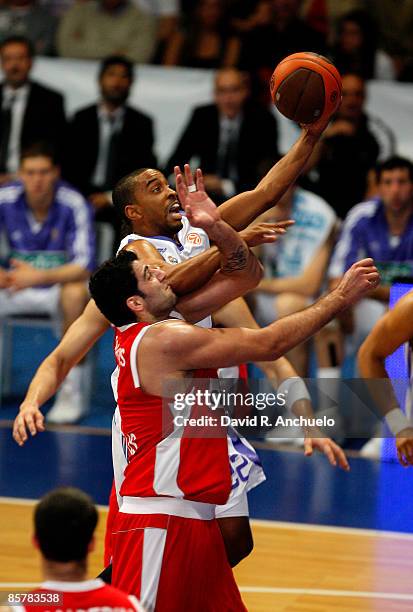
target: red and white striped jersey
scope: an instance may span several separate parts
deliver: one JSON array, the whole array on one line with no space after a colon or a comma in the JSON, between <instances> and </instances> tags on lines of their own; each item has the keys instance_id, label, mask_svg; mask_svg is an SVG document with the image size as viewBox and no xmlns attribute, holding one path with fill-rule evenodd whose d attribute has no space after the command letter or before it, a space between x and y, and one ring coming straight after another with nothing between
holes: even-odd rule
<instances>
[{"instance_id":1,"label":"red and white striped jersey","mask_svg":"<svg viewBox=\"0 0 413 612\"><path fill-rule=\"evenodd\" d=\"M199 427L194 438L194 427L176 426L167 401L158 396L148 394L141 390L136 358L139 345L144 335L152 326L147 323L135 323L116 329L115 342L115 352L118 368L112 379L113 390L119 407L125 454L127 461L120 490L120 496L141 497L168 496L212 504L225 504L230 494L232 485L226 434L226 428L219 425L204 433ZM193 378L216 378L216 370L205 369L193 371ZM191 417L210 414L204 406L194 405L191 412ZM115 473L120 468L114 465Z\"/></svg>"},{"instance_id":2,"label":"red and white striped jersey","mask_svg":"<svg viewBox=\"0 0 413 612\"><path fill-rule=\"evenodd\" d=\"M32 597L28 600L29 606L16 606L11 609L17 612L88 612L144 612L144 608L139 603L136 597L127 595L118 589L106 584L100 579L96 579L79 582L46 581L36 590L31 593ZM59 603L54 603L54 597L59 594Z\"/></svg>"}]
</instances>

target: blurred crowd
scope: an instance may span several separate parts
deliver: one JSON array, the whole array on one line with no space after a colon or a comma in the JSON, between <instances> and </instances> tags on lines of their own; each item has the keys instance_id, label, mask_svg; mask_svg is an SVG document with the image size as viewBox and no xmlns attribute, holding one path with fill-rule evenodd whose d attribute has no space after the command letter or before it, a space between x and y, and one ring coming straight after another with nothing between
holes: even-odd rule
<instances>
[{"instance_id":1,"label":"blurred crowd","mask_svg":"<svg viewBox=\"0 0 413 612\"><path fill-rule=\"evenodd\" d=\"M265 215L265 220L293 218L296 224L278 244L261 249L266 276L249 301L261 325L304 307L343 275L344 271L361 256L373 256L383 275L382 286L345 317L324 329L315 342L319 375L324 376L342 363L346 354L353 354L388 304L390 286L395 277L413 276L413 169L410 161L396 156L397 146L391 127L365 111L367 79L412 80L413 39L408 35L413 25L413 0L372 2L357 0L227 0L97 0L7 0L0 6L0 60L4 78L0 88L0 227L8 235L8 264L0 269L0 308L2 315L52 313L60 308L65 330L88 301L85 280L95 265L95 230L102 222L111 228L114 250L123 232L111 202L111 192L118 179L140 167L157 167L153 119L127 103L134 78L134 63L141 62L215 69L213 103L195 108L162 169L170 177L174 167L195 159L204 172L206 188L218 205L238 192L252 189L279 158L277 119L268 107L268 78L277 62L294 51L310 50L329 55L343 75L343 102L316 148L301 181L286 193L281 203ZM100 60L97 102L78 111L69 119L65 114L63 96L33 80L30 75L35 54ZM288 355L301 377L309 374L309 346L302 345ZM61 286L65 291L29 296L21 290ZM80 388L78 366L68 379L69 396Z\"/></svg>"},{"instance_id":2,"label":"blurred crowd","mask_svg":"<svg viewBox=\"0 0 413 612\"><path fill-rule=\"evenodd\" d=\"M310 49L332 57L340 71L355 71L367 78L413 80L413 46L411 34L413 23L413 0L405 0L402 4L396 0L341 0L159 0L0 0L0 41L11 35L28 36L37 54L74 58L99 59L112 54L122 54L134 62L209 68L234 66L251 71L257 89L280 59L294 51Z\"/></svg>"}]
</instances>

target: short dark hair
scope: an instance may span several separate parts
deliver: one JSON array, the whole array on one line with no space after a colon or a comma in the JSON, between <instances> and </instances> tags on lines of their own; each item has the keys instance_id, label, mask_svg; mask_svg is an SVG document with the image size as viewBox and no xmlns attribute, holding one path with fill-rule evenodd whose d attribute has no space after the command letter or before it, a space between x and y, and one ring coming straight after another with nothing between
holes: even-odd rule
<instances>
[{"instance_id":1,"label":"short dark hair","mask_svg":"<svg viewBox=\"0 0 413 612\"><path fill-rule=\"evenodd\" d=\"M6 38L0 44L0 52L2 52L5 47L10 44L21 44L26 46L29 57L33 58L35 54L34 46L32 42L27 37L17 35L13 35Z\"/></svg>"},{"instance_id":2,"label":"short dark hair","mask_svg":"<svg viewBox=\"0 0 413 612\"><path fill-rule=\"evenodd\" d=\"M82 561L86 559L88 552L88 548L97 524L98 518L97 510L90 496L78 489L70 487L63 487L54 490L44 496L36 506L34 514L34 524L35 534L42 554L47 560L61 562Z\"/></svg>"},{"instance_id":3,"label":"short dark hair","mask_svg":"<svg viewBox=\"0 0 413 612\"><path fill-rule=\"evenodd\" d=\"M121 221L122 227L122 234L124 235L130 232L130 222L125 215L125 207L130 204L134 203L137 178L144 172L150 168L140 168L121 178L116 184L112 193L112 201L118 216Z\"/></svg>"},{"instance_id":4,"label":"short dark hair","mask_svg":"<svg viewBox=\"0 0 413 612\"><path fill-rule=\"evenodd\" d=\"M115 257L103 263L92 275L89 282L89 288L91 296L94 300L98 308L107 319L116 326L120 326L136 322L136 317L126 304L126 300L133 295L146 296L139 289L138 283L134 273L132 265L138 258L134 252L123 250Z\"/></svg>"},{"instance_id":5,"label":"short dark hair","mask_svg":"<svg viewBox=\"0 0 413 612\"><path fill-rule=\"evenodd\" d=\"M121 55L112 55L103 59L100 65L99 72L99 80L101 78L109 67L116 65L122 65L126 69L127 75L132 83L134 76L133 66L132 62L125 57Z\"/></svg>"},{"instance_id":6,"label":"short dark hair","mask_svg":"<svg viewBox=\"0 0 413 612\"><path fill-rule=\"evenodd\" d=\"M24 159L36 157L44 157L49 158L55 166L58 162L56 151L54 145L49 142L45 141L37 141L39 142L34 142L26 146L23 150L20 157L20 161L23 162Z\"/></svg>"},{"instance_id":7,"label":"short dark hair","mask_svg":"<svg viewBox=\"0 0 413 612\"><path fill-rule=\"evenodd\" d=\"M411 161L406 158L401 157L397 156L392 156L378 165L376 170L377 174L377 180L380 181L382 173L385 171L389 171L397 169L408 169L410 179L413 183L413 165Z\"/></svg>"}]
</instances>

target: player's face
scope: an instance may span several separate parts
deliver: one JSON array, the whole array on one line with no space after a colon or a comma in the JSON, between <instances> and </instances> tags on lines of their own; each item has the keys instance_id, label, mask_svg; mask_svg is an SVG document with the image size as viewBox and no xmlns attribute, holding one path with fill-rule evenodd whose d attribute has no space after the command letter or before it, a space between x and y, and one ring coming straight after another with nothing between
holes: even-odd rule
<instances>
[{"instance_id":1,"label":"player's face","mask_svg":"<svg viewBox=\"0 0 413 612\"><path fill-rule=\"evenodd\" d=\"M44 200L48 200L53 193L56 181L59 173L57 168L49 157L38 156L24 159L21 164L19 174L24 185L26 196L30 202L42 204Z\"/></svg>"},{"instance_id":2,"label":"player's face","mask_svg":"<svg viewBox=\"0 0 413 612\"><path fill-rule=\"evenodd\" d=\"M228 70L230 71L224 71L217 75L215 86L215 99L219 112L223 115L231 119L236 117L241 111L247 96L248 92L243 76L236 71Z\"/></svg>"},{"instance_id":3,"label":"player's face","mask_svg":"<svg viewBox=\"0 0 413 612\"><path fill-rule=\"evenodd\" d=\"M145 305L148 312L155 316L170 312L176 304L177 298L167 280L165 272L156 266L145 264L145 262L140 260L133 263L134 272L138 282L139 288L145 295Z\"/></svg>"},{"instance_id":4,"label":"player's face","mask_svg":"<svg viewBox=\"0 0 413 612\"><path fill-rule=\"evenodd\" d=\"M409 172L407 168L398 168L391 170L386 170L381 173L379 184L379 193L386 208L395 212L401 212L412 207L413 201L413 184L410 178Z\"/></svg>"},{"instance_id":5,"label":"player's face","mask_svg":"<svg viewBox=\"0 0 413 612\"><path fill-rule=\"evenodd\" d=\"M29 55L28 50L25 44L17 43L10 43L5 46L1 52L1 65L5 78L6 83L14 87L18 87L24 84L27 80L32 64L32 60Z\"/></svg>"},{"instance_id":6,"label":"player's face","mask_svg":"<svg viewBox=\"0 0 413 612\"><path fill-rule=\"evenodd\" d=\"M100 78L100 84L102 99L114 105L121 105L127 100L130 90L131 84L131 80L128 74L126 67L121 64L115 64L108 67Z\"/></svg>"},{"instance_id":7,"label":"player's face","mask_svg":"<svg viewBox=\"0 0 413 612\"><path fill-rule=\"evenodd\" d=\"M350 121L359 119L362 112L365 100L365 90L364 81L359 77L355 75L348 75L343 77L342 82L342 102L339 109L339 117Z\"/></svg>"},{"instance_id":8,"label":"player's face","mask_svg":"<svg viewBox=\"0 0 413 612\"><path fill-rule=\"evenodd\" d=\"M164 175L157 170L149 169L142 173L138 178L135 193L135 198L144 218L145 223L153 228L154 235L175 235L182 227L182 216L180 212L181 208L176 191L170 187Z\"/></svg>"}]
</instances>

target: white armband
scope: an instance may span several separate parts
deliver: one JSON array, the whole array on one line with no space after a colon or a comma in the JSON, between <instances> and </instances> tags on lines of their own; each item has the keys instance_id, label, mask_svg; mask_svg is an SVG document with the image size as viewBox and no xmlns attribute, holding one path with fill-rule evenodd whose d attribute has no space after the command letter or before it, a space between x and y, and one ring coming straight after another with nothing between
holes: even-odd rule
<instances>
[{"instance_id":1,"label":"white armband","mask_svg":"<svg viewBox=\"0 0 413 612\"><path fill-rule=\"evenodd\" d=\"M311 401L311 398L306 385L302 378L298 377L291 377L284 380L279 386L277 390L277 395L284 395L285 399L285 407L291 411L293 406L296 401L304 399Z\"/></svg>"},{"instance_id":2,"label":"white armband","mask_svg":"<svg viewBox=\"0 0 413 612\"><path fill-rule=\"evenodd\" d=\"M398 408L394 408L385 415L384 419L393 435L395 436L404 429L412 426L410 422L402 411Z\"/></svg>"}]
</instances>

